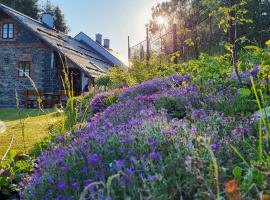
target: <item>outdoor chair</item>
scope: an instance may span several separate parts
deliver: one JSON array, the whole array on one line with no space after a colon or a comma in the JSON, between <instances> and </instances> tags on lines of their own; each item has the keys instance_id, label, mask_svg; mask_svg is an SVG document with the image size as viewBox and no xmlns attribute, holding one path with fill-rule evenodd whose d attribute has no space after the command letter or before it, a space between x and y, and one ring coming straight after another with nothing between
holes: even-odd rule
<instances>
[{"instance_id":1,"label":"outdoor chair","mask_svg":"<svg viewBox=\"0 0 270 200\"><path fill-rule=\"evenodd\" d=\"M67 94L66 95L66 91L62 90L59 90L57 93L58 97L57 102L56 100L55 105L66 107L67 102L69 98Z\"/></svg>"},{"instance_id":2,"label":"outdoor chair","mask_svg":"<svg viewBox=\"0 0 270 200\"><path fill-rule=\"evenodd\" d=\"M34 90L28 89L24 91L25 101L25 107L28 108L37 108L39 107L39 103L43 103L38 101L40 100L41 102L43 99L43 92L40 90Z\"/></svg>"}]
</instances>

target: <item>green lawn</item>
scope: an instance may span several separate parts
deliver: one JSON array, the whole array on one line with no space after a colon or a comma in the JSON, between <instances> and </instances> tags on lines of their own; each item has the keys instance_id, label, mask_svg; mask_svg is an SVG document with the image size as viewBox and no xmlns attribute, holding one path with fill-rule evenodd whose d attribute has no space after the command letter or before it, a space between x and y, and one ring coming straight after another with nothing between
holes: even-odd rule
<instances>
[{"instance_id":1,"label":"green lawn","mask_svg":"<svg viewBox=\"0 0 270 200\"><path fill-rule=\"evenodd\" d=\"M24 145L22 133L22 125L21 121L24 122L25 128L25 137L24 135L25 140L26 152L33 148L35 144L39 142L50 134L49 131L49 127L61 118L56 114L55 110L45 110L45 113L39 110L27 109L21 110L21 116L16 109L0 109L0 120L4 122L7 128L6 132L0 134L0 159L2 158L8 147L13 134L14 136L14 140L12 144L12 148L11 149L17 152L24 152Z\"/></svg>"}]
</instances>

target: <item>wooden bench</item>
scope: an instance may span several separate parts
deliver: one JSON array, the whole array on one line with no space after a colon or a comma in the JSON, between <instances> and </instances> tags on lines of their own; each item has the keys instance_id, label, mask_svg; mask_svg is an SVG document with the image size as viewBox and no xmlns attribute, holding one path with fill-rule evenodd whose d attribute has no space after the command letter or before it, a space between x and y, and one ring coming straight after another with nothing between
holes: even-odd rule
<instances>
[{"instance_id":1,"label":"wooden bench","mask_svg":"<svg viewBox=\"0 0 270 200\"><path fill-rule=\"evenodd\" d=\"M42 105L43 91L39 90L34 90L28 89L24 91L25 103L25 107L28 108L37 108Z\"/></svg>"}]
</instances>

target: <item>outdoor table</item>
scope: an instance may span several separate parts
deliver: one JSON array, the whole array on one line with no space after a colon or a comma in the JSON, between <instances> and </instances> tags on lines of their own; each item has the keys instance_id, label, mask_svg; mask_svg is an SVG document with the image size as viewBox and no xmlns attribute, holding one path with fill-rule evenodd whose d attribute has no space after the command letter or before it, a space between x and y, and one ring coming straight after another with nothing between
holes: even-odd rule
<instances>
[{"instance_id":1,"label":"outdoor table","mask_svg":"<svg viewBox=\"0 0 270 200\"><path fill-rule=\"evenodd\" d=\"M57 105L57 101L58 103L60 99L60 95L56 93L51 92L47 92L42 95L45 97L44 103L44 107L51 108L55 106L56 103Z\"/></svg>"}]
</instances>

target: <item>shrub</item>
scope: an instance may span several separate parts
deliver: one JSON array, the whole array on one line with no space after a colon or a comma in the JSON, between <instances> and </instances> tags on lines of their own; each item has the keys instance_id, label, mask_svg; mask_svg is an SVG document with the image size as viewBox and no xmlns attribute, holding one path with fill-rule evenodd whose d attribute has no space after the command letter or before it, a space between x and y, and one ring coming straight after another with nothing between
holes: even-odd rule
<instances>
[{"instance_id":1,"label":"shrub","mask_svg":"<svg viewBox=\"0 0 270 200\"><path fill-rule=\"evenodd\" d=\"M105 76L98 77L95 81L95 83L97 87L102 87L100 88L104 87L106 89L110 88L111 86L112 88L112 84L113 84L111 79L109 75L105 75Z\"/></svg>"},{"instance_id":2,"label":"shrub","mask_svg":"<svg viewBox=\"0 0 270 200\"><path fill-rule=\"evenodd\" d=\"M178 74L180 66L170 62L168 64L168 60L165 58L156 57L152 57L150 61L148 63L145 61L134 60L133 63L132 67L128 70L128 72L133 79L134 79L136 83L141 83L145 81L153 79L158 77L160 78L164 78L173 75Z\"/></svg>"},{"instance_id":3,"label":"shrub","mask_svg":"<svg viewBox=\"0 0 270 200\"><path fill-rule=\"evenodd\" d=\"M112 90L105 92L98 93L92 100L90 103L90 107L92 110L94 114L101 112L103 112L106 108L115 103L116 103L118 96L119 92L120 94L121 89L114 89L116 90Z\"/></svg>"},{"instance_id":4,"label":"shrub","mask_svg":"<svg viewBox=\"0 0 270 200\"><path fill-rule=\"evenodd\" d=\"M241 94L241 88L237 91L233 91L231 88L227 88L227 90L223 90L217 93L212 93L213 97L211 97L213 101L210 105L211 108L222 112L227 115L233 116L237 115L250 116L256 111L258 110L258 107L254 98L253 95L249 94L247 95ZM208 92L208 97L209 99L210 95Z\"/></svg>"},{"instance_id":5,"label":"shrub","mask_svg":"<svg viewBox=\"0 0 270 200\"><path fill-rule=\"evenodd\" d=\"M121 199L129 198L134 199L145 198L162 199L174 199L180 197L184 199L207 199L216 193L213 178L213 163L211 154L212 150L220 158L219 162L225 168L231 169L230 162L239 162L237 158L231 156L233 152L228 146L232 144L243 147L244 151L249 150L240 144L244 136L252 131L250 124L243 119L239 120L233 117L226 117L222 113L195 107L200 104L187 104L188 100L200 97L201 93L196 87L187 85L185 76L177 76L164 79L156 79L125 90L116 102L104 109L93 117L87 128L77 131L67 137L61 136L50 145L50 150L44 151L38 159L37 169L25 183L20 197L24 199L42 198L47 199L77 199L81 198L96 199L102 199L106 198ZM175 100L181 97L187 107L186 117L182 119L173 119L169 117L170 111L170 106L168 102L172 101L176 108L182 108ZM232 178L231 174L223 171L221 179ZM169 112L165 111L162 107L166 107ZM202 143L201 138L206 138Z\"/></svg>"},{"instance_id":6,"label":"shrub","mask_svg":"<svg viewBox=\"0 0 270 200\"><path fill-rule=\"evenodd\" d=\"M185 117L186 113L185 105L181 102L181 98L173 97L162 97L158 99L157 99L155 103L155 107L157 110L166 109L169 115L173 117L180 118L178 119Z\"/></svg>"},{"instance_id":7,"label":"shrub","mask_svg":"<svg viewBox=\"0 0 270 200\"><path fill-rule=\"evenodd\" d=\"M144 82L133 87L125 89L122 94L119 95L119 101L124 101L130 99L134 99L135 97L142 96L152 95L156 94L158 97L158 94L162 93L166 93L169 95L180 95L180 91L184 93L189 91L186 90L191 90L196 88L190 87L186 87L181 88L182 84L185 83L189 83L191 79L189 75L180 75L178 76L171 76L167 78L156 78L152 80ZM180 87L182 90L178 89Z\"/></svg>"},{"instance_id":8,"label":"shrub","mask_svg":"<svg viewBox=\"0 0 270 200\"><path fill-rule=\"evenodd\" d=\"M109 75L111 82L110 80L111 85L108 87L111 88L117 88L131 86L135 84L136 83L132 77L129 73L121 70L122 69L117 68L113 68L109 73L108 71L108 77Z\"/></svg>"}]
</instances>

